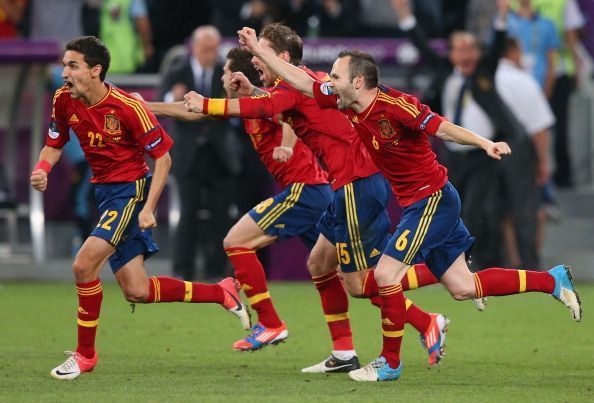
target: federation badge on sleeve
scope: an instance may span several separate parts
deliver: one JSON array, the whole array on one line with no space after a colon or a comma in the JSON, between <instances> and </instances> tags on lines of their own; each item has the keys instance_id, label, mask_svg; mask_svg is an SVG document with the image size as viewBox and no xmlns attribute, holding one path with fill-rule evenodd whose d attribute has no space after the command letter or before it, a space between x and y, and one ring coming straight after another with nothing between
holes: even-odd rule
<instances>
[{"instance_id":1,"label":"federation badge on sleeve","mask_svg":"<svg viewBox=\"0 0 594 403\"><path fill-rule=\"evenodd\" d=\"M58 138L60 134L55 122L50 122L49 128L48 131L48 135L51 139L55 139L54 140Z\"/></svg>"},{"instance_id":2,"label":"federation badge on sleeve","mask_svg":"<svg viewBox=\"0 0 594 403\"><path fill-rule=\"evenodd\" d=\"M105 117L104 131L109 134L111 135L120 134L121 132L121 127L119 118L116 115L112 114L106 114Z\"/></svg>"}]
</instances>

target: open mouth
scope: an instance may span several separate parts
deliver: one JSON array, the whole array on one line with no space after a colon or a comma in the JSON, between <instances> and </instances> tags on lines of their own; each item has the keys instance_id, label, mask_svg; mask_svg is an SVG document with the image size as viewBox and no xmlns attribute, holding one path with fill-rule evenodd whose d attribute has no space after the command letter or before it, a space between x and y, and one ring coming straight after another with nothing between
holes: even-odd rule
<instances>
[{"instance_id":1,"label":"open mouth","mask_svg":"<svg viewBox=\"0 0 594 403\"><path fill-rule=\"evenodd\" d=\"M257 72L260 79L261 80L263 80L264 76L264 71L260 68L256 66L254 66L254 67Z\"/></svg>"},{"instance_id":2,"label":"open mouth","mask_svg":"<svg viewBox=\"0 0 594 403\"><path fill-rule=\"evenodd\" d=\"M65 84L70 90L73 86L73 84L69 81L65 80Z\"/></svg>"}]
</instances>

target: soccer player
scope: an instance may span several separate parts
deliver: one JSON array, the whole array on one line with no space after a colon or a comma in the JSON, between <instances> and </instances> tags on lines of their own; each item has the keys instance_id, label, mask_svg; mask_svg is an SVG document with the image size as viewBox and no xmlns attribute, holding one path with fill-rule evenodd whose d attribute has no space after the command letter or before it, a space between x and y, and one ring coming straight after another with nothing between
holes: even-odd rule
<instances>
[{"instance_id":1,"label":"soccer player","mask_svg":"<svg viewBox=\"0 0 594 403\"><path fill-rule=\"evenodd\" d=\"M244 118L270 118L280 113L292 127L297 135L313 152L327 168L335 198L318 225L321 234L309 257L308 268L321 297L323 310L333 341L333 353L327 360L302 370L308 372L346 371L354 365L356 359L348 315L348 300L336 270L339 263L342 271L343 284L352 296L370 298L378 296L378 288L370 268L375 266L388 239L389 219L385 209L390 196L389 186L371 160L369 154L356 133L351 122L340 112L332 109L321 110L313 99L305 96L282 80L255 57L253 62L265 86L271 89L267 92L251 87L252 97L241 97L237 99L208 99L192 91L185 95L187 110L214 116L238 116ZM429 354L429 365L436 365L442 357L448 321L443 315L426 313L408 301L405 318L422 334L421 338ZM261 44L293 64L299 64L302 56L302 42L298 35L289 28L280 24L269 24L260 33ZM435 276L420 276L435 283ZM424 266L418 265L413 270L422 270ZM314 73L302 67L310 76Z\"/></svg>"},{"instance_id":2,"label":"soccer player","mask_svg":"<svg viewBox=\"0 0 594 403\"><path fill-rule=\"evenodd\" d=\"M275 308L267 286L265 271L256 253L257 250L284 239L299 236L310 250L319 236L316 224L333 199L333 193L328 181L328 175L320 166L310 149L298 139L287 146L281 146L283 139L283 130L293 132L286 123L276 123L270 119L243 119L244 128L261 160L283 190L278 194L261 202L242 217L229 231L223 242L227 254L235 269L235 275L247 297L251 307L258 315L258 323L254 325L250 335L234 343L232 348L242 351L251 351L284 341L288 336L287 326L280 318ZM228 52L221 79L229 97L237 98L232 79L233 73L241 72L249 81L258 84L258 73L252 65L250 52L234 47ZM198 120L204 117L186 110L182 103L147 102L147 106L157 115L185 120Z\"/></svg>"},{"instance_id":3,"label":"soccer player","mask_svg":"<svg viewBox=\"0 0 594 403\"><path fill-rule=\"evenodd\" d=\"M92 170L96 201L101 216L97 225L78 252L72 268L75 278L78 297L78 347L64 363L51 370L50 375L59 380L75 379L83 372L93 371L99 357L95 348L95 338L103 296L99 273L107 259L126 299L134 303L180 302L217 302L237 316L246 330L250 328L249 314L240 299L234 278L227 278L213 285L187 282L167 277L147 277L143 261L159 250L150 233L157 224L153 213L166 182L171 163L169 152L173 142L154 117L141 103L119 89L103 81L110 64L109 51L101 41L94 37L78 37L67 43L64 55L62 76L66 84L55 93L49 131L38 161L30 177L32 187L39 191L46 191L50 169L61 158L62 148L69 139L69 127L76 134ZM144 158L145 153L155 160L154 175L150 173Z\"/></svg>"},{"instance_id":4,"label":"soccer player","mask_svg":"<svg viewBox=\"0 0 594 403\"><path fill-rule=\"evenodd\" d=\"M389 241L375 270L375 275L382 300L382 319L383 349L378 358L362 368L348 373L351 378L358 381L378 381L399 379L401 373L400 348L403 332L405 305L400 282L408 266L416 261L423 260L456 300L462 300L490 295L499 296L530 292L540 292L549 294L569 308L575 321L581 321L581 304L568 267L560 264L546 272L492 268L473 274L469 270L465 258L474 241L460 219L460 200L456 190L448 181L446 168L438 163L426 135L434 135L444 140L481 147L491 158L499 159L512 152L506 143L487 140L468 130L446 121L412 96L379 84L379 69L372 57L363 51L345 51L340 53L332 68L331 82L323 83L282 60L269 50L259 45L253 29L245 28L239 32L241 43L282 77L308 96L313 96L321 107L342 110L352 123L375 161L389 180L404 210L402 219L395 233Z\"/></svg>"}]
</instances>

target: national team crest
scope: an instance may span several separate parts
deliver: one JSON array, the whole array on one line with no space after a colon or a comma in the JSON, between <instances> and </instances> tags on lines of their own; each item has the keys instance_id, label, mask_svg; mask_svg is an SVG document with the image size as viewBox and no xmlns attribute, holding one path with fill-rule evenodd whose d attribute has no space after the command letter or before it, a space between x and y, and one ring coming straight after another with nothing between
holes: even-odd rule
<instances>
[{"instance_id":1,"label":"national team crest","mask_svg":"<svg viewBox=\"0 0 594 403\"><path fill-rule=\"evenodd\" d=\"M111 135L120 134L121 132L120 121L118 117L116 115L112 114L106 114L105 117L104 131L109 134Z\"/></svg>"},{"instance_id":2,"label":"national team crest","mask_svg":"<svg viewBox=\"0 0 594 403\"><path fill-rule=\"evenodd\" d=\"M394 137L392 136L396 135L396 131L392 128L390 121L387 119L382 119L378 121L378 123L380 127L380 132L382 136L382 137L387 138Z\"/></svg>"}]
</instances>

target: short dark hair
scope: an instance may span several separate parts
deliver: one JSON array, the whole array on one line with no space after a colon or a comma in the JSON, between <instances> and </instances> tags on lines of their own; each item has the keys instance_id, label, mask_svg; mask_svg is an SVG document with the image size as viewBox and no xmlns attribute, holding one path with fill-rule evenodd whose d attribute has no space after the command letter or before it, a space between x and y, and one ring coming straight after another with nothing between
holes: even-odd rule
<instances>
[{"instance_id":1,"label":"short dark hair","mask_svg":"<svg viewBox=\"0 0 594 403\"><path fill-rule=\"evenodd\" d=\"M503 55L507 55L509 52L513 51L517 51L521 50L521 46L519 40L513 37L507 37L506 40L503 52Z\"/></svg>"},{"instance_id":2,"label":"short dark hair","mask_svg":"<svg viewBox=\"0 0 594 403\"><path fill-rule=\"evenodd\" d=\"M272 23L262 28L259 37L268 40L276 53L280 53L284 51L287 51L290 57L290 63L294 65L300 65L303 55L303 44L302 40L298 34L288 26L278 23Z\"/></svg>"},{"instance_id":3,"label":"short dark hair","mask_svg":"<svg viewBox=\"0 0 594 403\"><path fill-rule=\"evenodd\" d=\"M365 88L370 89L377 87L379 82L379 68L373 57L369 54L360 50L344 50L339 53L338 58L350 57L349 63L350 77L351 82L356 76L362 75L365 79Z\"/></svg>"},{"instance_id":4,"label":"short dark hair","mask_svg":"<svg viewBox=\"0 0 594 403\"><path fill-rule=\"evenodd\" d=\"M244 49L237 47L235 47L230 49L226 56L229 61L229 67L232 72L242 72L249 80L253 85L258 86L262 86L262 82L260 80L259 75L257 71L254 67L251 62L252 56L250 52Z\"/></svg>"},{"instance_id":5,"label":"short dark hair","mask_svg":"<svg viewBox=\"0 0 594 403\"><path fill-rule=\"evenodd\" d=\"M83 54L85 62L92 68L97 65L101 65L102 69L99 80L104 81L110 64L110 55L109 51L103 42L94 36L82 36L73 39L65 45L65 49L68 51L75 51Z\"/></svg>"}]
</instances>

